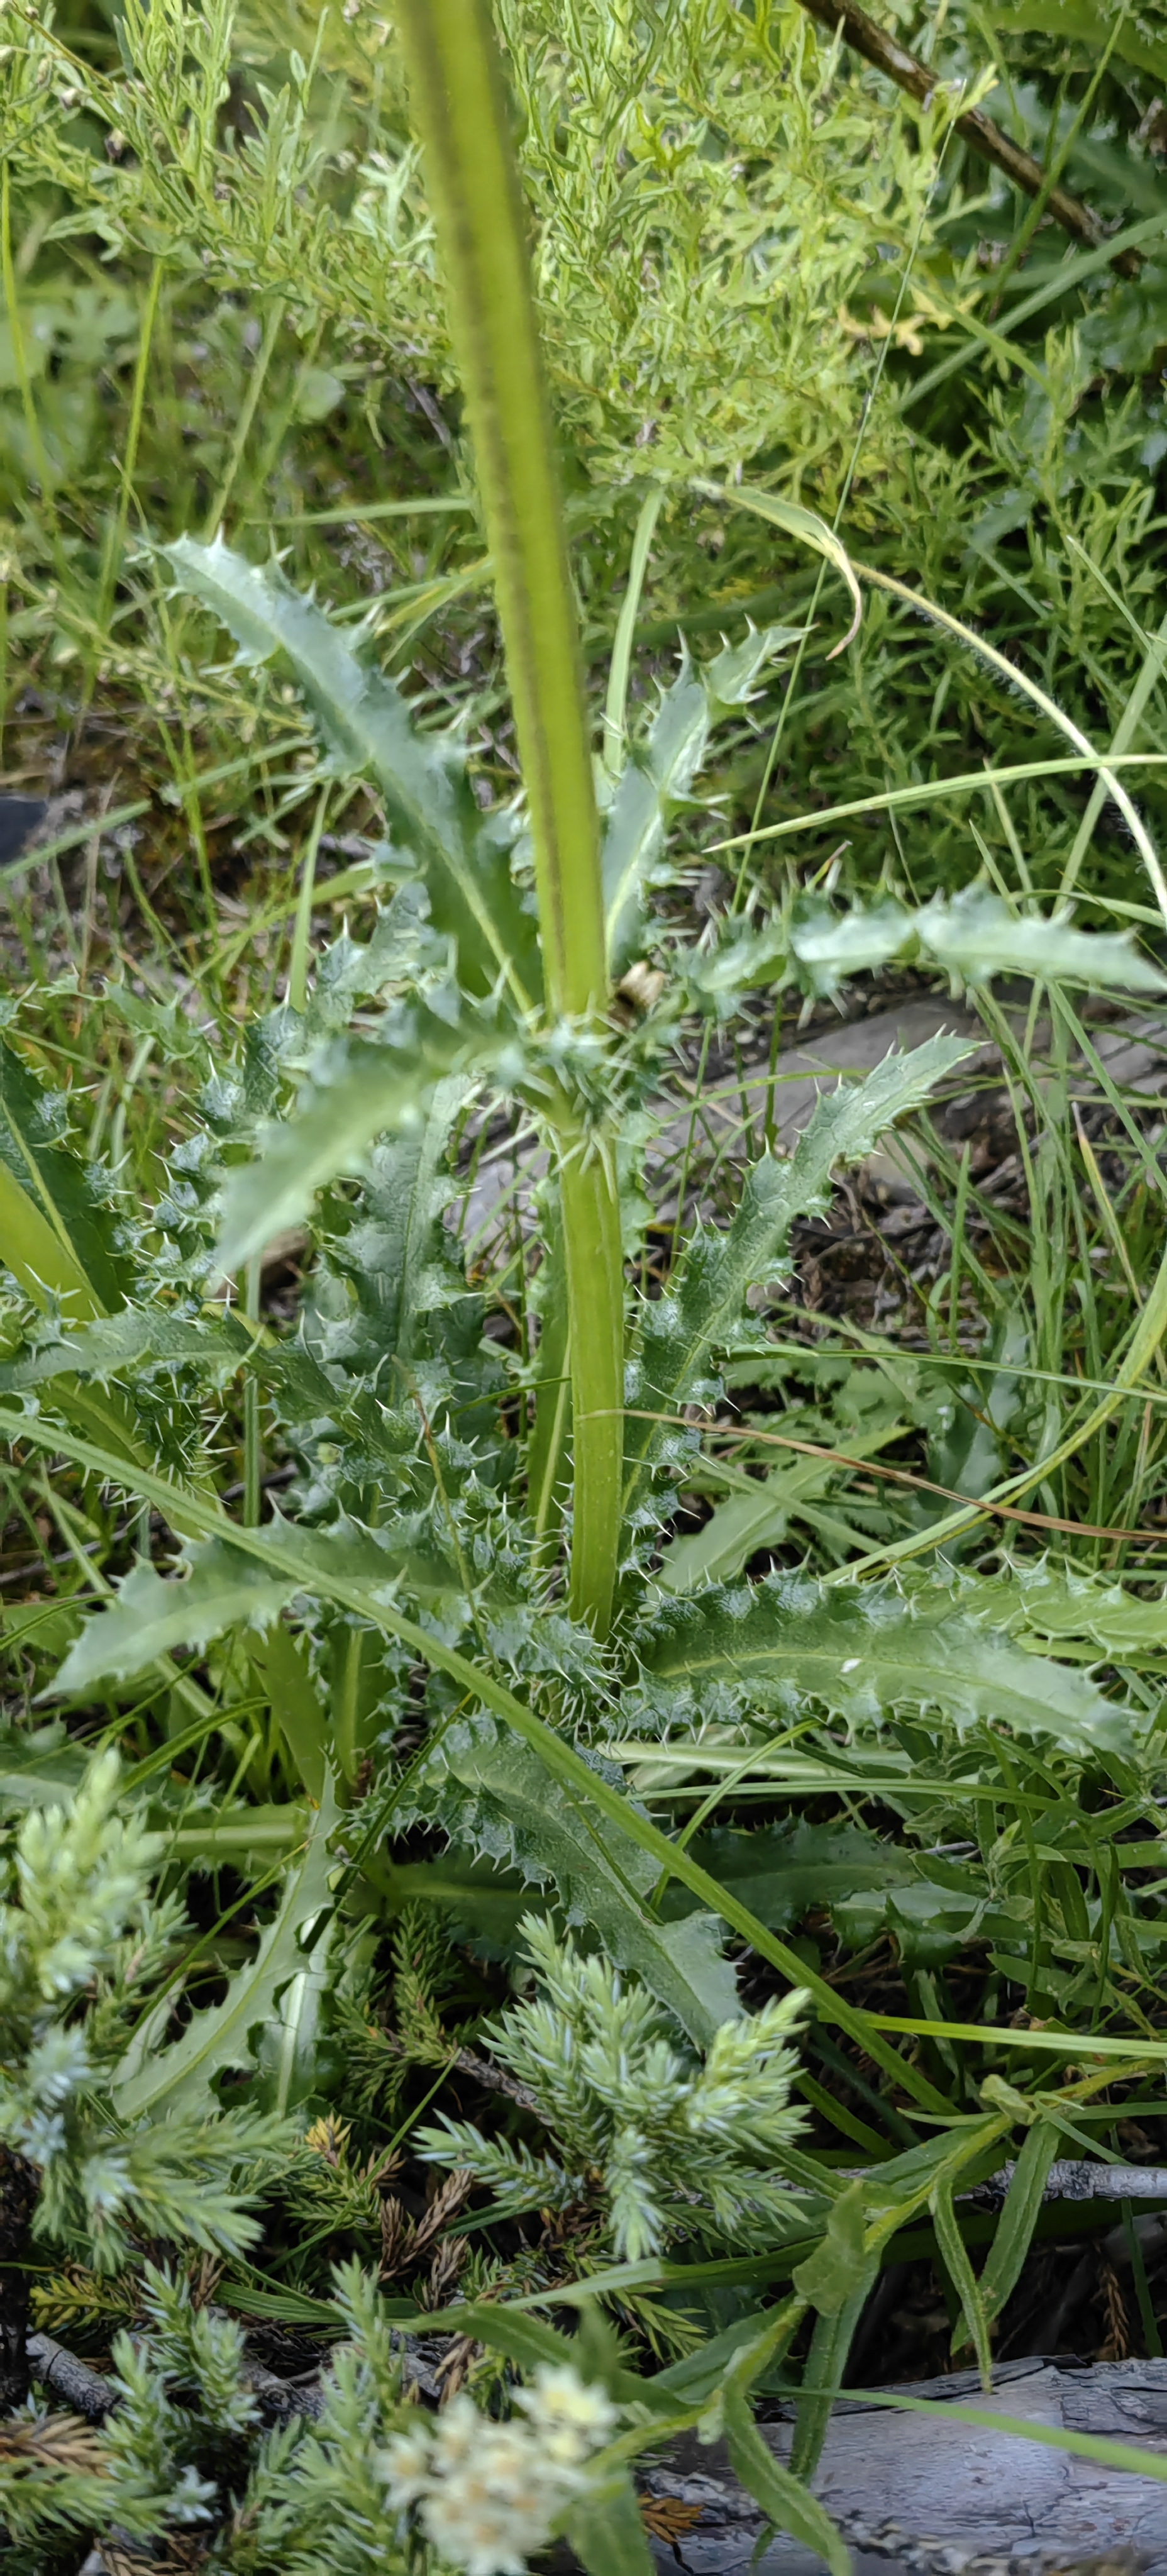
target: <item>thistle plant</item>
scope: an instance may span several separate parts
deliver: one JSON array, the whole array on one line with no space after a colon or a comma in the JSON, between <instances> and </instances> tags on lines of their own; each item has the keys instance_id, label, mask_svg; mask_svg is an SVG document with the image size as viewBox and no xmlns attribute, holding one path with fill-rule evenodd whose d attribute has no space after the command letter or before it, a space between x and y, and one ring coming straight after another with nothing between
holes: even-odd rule
<instances>
[{"instance_id":1,"label":"thistle plant","mask_svg":"<svg viewBox=\"0 0 1167 2576\"><path fill-rule=\"evenodd\" d=\"M530 2092L553 2141L547 2156L440 2121L430 2151L470 2166L504 2212L589 2202L619 2254L648 2261L677 2236L790 2252L796 2294L750 2349L755 2370L814 2311L794 2467L812 2471L873 2269L898 2226L928 2209L981 2359L1009 2265L974 2280L952 2199L1025 2109L951 2115L922 2058L782 1935L783 1908L628 1791L627 1770L712 1748L730 1767L815 1728L825 1765L847 1751L908 1764L928 1727L954 1757L988 1728L1127 1780L1148 1740L1148 1710L1113 1674L1056 1661L1001 1623L1000 1591L972 1575L912 1583L912 1554L976 1526L984 1488L884 1552L903 1580L752 1574L744 1547L726 1583L668 1580L678 1489L701 1466L703 1422L731 1372L774 1363L757 1298L791 1276L796 1225L828 1207L834 1174L925 1104L971 1043L942 1037L823 1095L789 1153L749 1144L732 1210L694 1221L680 1190L661 1276L645 1253L656 1185L647 1149L682 1048L714 1044L759 997L814 1001L892 959L983 989L997 971L1158 994L1164 978L1134 947L975 888L920 908L888 898L863 909L751 889L707 926L694 921L679 830L718 736L748 737L755 701L802 631L745 628L699 669L685 660L642 721L628 706L634 580L608 688L599 797L504 87L484 0L405 0L400 18L499 609L523 777L506 803L483 807L465 732L438 724L379 666L372 621L356 628L217 537L160 548L158 568L238 650L215 684L246 717L253 672L275 663L315 730L317 810L286 993L241 1033L204 1037L151 997L114 988L91 1007L204 1077L158 1198L144 1210L78 1141L9 1033L0 1037L3 1251L20 1298L0 1369L0 1429L26 1459L52 1458L158 1514L175 1547L141 1554L73 1628L52 1684L65 1711L123 1729L126 1684L159 1714L159 1745L25 1832L7 1954L15 2035L4 2134L39 2180L38 2226L105 2263L133 2257L146 2233L246 2254L254 2221L235 2167L263 2158L318 2089L369 1924L416 1892L397 1844L414 1827L449 1842L439 1903L515 1916L513 1869L560 1918L526 1935L542 1988L495 2029L495 2055ZM237 2342L189 2326L171 2268L150 2325L163 2359L124 2352L126 2484L168 2491L208 2516L227 2565L396 2567L417 2535L503 2571L564 2512L590 2568L647 2565L623 2454L576 2527L538 2411L498 2435L499 2518L456 2484L465 2412L403 2459L390 2325L370 2288L342 2281L333 2303L351 2330L315 2430L258 2437L242 2398ZM833 2114L790 2044L813 2011L928 2135L853 2187L799 2149L795 2088ZM340 935L308 971L315 852L337 782L370 781L385 815L370 936ZM146 1907L146 1874L233 1869L268 1896L209 2003L180 1989L177 1906ZM493 1134L522 1126L542 1158L540 1240L519 1223L492 1279L465 1217ZM1164 1267L1099 1402L1058 1449L1038 1438L989 1498L1012 1510L1104 1423L1153 1362L1167 1307ZM248 2458L230 2491L204 2496L201 2434L171 2423L181 2340ZM744 2362L725 2399L765 2510L839 2567L836 2539L802 2485L751 2450ZM522 2366L583 2360L503 2300L456 2308L452 2328ZM294 1333L257 1312L263 1251L286 1227L304 1228L307 1285ZM838 537L809 512L738 485L713 494L808 544L860 596ZM744 2015L725 1933L747 1943L784 1990L757 2015ZM240 1405L242 1510L219 1498L223 1407ZM263 1517L264 1449L281 1453L279 1504ZM1151 867L1131 798L1097 762ZM427 2026L440 2074L459 2037ZM657 501L641 493L641 571ZM67 1769L77 1752L62 1730L45 1752ZM376 2093L377 2033L356 2072ZM212 111L184 148L212 152ZM162 1850L140 1838L147 1799Z\"/></svg>"},{"instance_id":2,"label":"thistle plant","mask_svg":"<svg viewBox=\"0 0 1167 2576\"><path fill-rule=\"evenodd\" d=\"M555 2156L537 2156L447 2117L420 2133L421 2150L444 2164L463 2167L490 2190L495 2208L508 2214L544 2207L566 2210L598 2201L617 2258L638 2261L692 2235L727 2244L763 2243L791 2214L795 2204L782 2182L782 2156L805 2128L806 2114L789 2099L799 2060L793 2046L807 1998L797 1990L720 2027L700 2060L650 1994L633 1979L623 1980L601 1955L582 1956L570 1938L560 1943L547 1923L528 1917L520 1933L539 1988L535 1998L517 2005L483 2033L554 2139Z\"/></svg>"}]
</instances>

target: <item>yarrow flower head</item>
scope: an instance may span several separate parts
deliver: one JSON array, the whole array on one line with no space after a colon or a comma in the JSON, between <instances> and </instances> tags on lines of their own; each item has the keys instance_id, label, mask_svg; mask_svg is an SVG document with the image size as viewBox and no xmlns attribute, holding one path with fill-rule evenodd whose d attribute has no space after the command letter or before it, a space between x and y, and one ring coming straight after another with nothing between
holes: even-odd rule
<instances>
[{"instance_id":1,"label":"yarrow flower head","mask_svg":"<svg viewBox=\"0 0 1167 2576\"><path fill-rule=\"evenodd\" d=\"M473 2576L523 2576L529 2559L548 2544L557 2516L586 2483L588 2459L611 2437L619 2413L601 2389L584 2382L572 2364L538 2366L531 2386L515 2396L522 2417L500 2424L481 2416L468 2395L457 2396L434 2423L425 2419L388 2442L379 2458L389 2503L401 2510L416 2509L422 2530L445 2561Z\"/></svg>"}]
</instances>

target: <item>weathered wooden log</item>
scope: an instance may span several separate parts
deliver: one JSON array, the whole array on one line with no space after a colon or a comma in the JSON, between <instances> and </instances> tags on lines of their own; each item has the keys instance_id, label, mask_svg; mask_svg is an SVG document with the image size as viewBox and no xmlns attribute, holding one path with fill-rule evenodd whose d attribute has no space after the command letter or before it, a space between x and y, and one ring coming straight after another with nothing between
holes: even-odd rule
<instances>
[{"instance_id":1,"label":"weathered wooden log","mask_svg":"<svg viewBox=\"0 0 1167 2576\"><path fill-rule=\"evenodd\" d=\"M1089 2366L1036 2360L1000 2365L994 2396L986 2400L975 2372L910 2386L898 2393L937 2402L928 2415L897 2412L860 2399L841 2400L833 2414L815 2489L852 2548L855 2576L1054 2576L1089 2567L1099 2576L1167 2576L1167 2484L988 2429L968 2419L969 2406L1015 2416L1019 2423L1107 2437L1147 2450L1167 2466L1167 2361L1137 2361ZM701 2512L675 2545L653 2542L662 2570L679 2564L693 2576L745 2576L763 2524L758 2509L733 2476L724 2447L687 2438L648 2473L649 2494ZM759 2561L765 2576L820 2576L821 2562L793 2541L778 2538ZM789 2456L792 2425L786 2419L760 2427L779 2459Z\"/></svg>"},{"instance_id":2,"label":"weathered wooden log","mask_svg":"<svg viewBox=\"0 0 1167 2576\"><path fill-rule=\"evenodd\" d=\"M972 2371L908 2386L898 2393L931 2401L934 2412L901 2413L861 2398L841 2400L834 2411L815 2488L851 2548L857 2576L1167 2576L1167 2480L1145 2477L990 2429L974 2420L968 2409L1015 2416L1019 2424L1104 2436L1150 2452L1167 2467L1167 2360L1091 2365L1035 2359L1000 2365L990 2400ZM691 2576L746 2576L763 2526L758 2507L733 2476L724 2446L688 2437L648 2469L641 2481L659 2527L676 2529L674 2543L652 2538L662 2571L678 2565ZM29 2340L29 2359L37 2379L91 2421L100 2421L111 2404L107 2383L45 2335ZM280 2420L320 2411L321 2382L286 2383L253 2368L252 2380L266 2412ZM802 2546L782 2537L771 2542L759 2563L764 2576L822 2576L822 2563ZM789 2457L792 2409L759 2429L780 2460ZM410 2352L411 2378L425 2375Z\"/></svg>"}]
</instances>

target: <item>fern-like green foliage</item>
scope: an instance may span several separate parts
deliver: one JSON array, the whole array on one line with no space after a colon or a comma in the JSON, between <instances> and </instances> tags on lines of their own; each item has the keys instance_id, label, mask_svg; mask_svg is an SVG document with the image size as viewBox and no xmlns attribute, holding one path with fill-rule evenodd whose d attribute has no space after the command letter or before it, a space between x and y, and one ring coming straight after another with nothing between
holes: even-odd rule
<instances>
[{"instance_id":1,"label":"fern-like green foliage","mask_svg":"<svg viewBox=\"0 0 1167 2576\"><path fill-rule=\"evenodd\" d=\"M420 2134L423 2153L465 2167L489 2188L499 2211L570 2207L597 2199L616 2254L635 2261L682 2237L703 2236L726 2243L757 2243L789 2219L795 2206L781 2179L782 2158L804 2125L804 2114L789 2101L797 2062L791 2043L806 1998L796 1991L718 2029L702 2060L693 2055L648 1991L635 1980L616 1977L602 1955L583 1956L570 1937L560 1943L548 1925L530 1916L521 1934L539 1991L504 2014L487 2032L495 2055L529 2094L554 2143L554 2155L533 2155L523 2142L484 2138L473 2125L446 2117Z\"/></svg>"}]
</instances>

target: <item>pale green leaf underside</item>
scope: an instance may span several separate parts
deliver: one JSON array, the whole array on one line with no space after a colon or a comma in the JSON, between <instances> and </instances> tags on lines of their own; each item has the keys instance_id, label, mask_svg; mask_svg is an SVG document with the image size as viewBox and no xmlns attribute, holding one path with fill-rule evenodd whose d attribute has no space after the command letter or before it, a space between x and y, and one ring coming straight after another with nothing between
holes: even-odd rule
<instances>
[{"instance_id":1,"label":"pale green leaf underside","mask_svg":"<svg viewBox=\"0 0 1167 2576\"><path fill-rule=\"evenodd\" d=\"M1159 992L1167 988L1165 975L1133 946L1129 935L1078 931L1063 919L1042 919L1017 912L988 889L974 884L951 897L937 896L920 910L910 910L892 899L837 915L824 903L803 905L790 930L790 950L814 990L829 994L846 978L897 961L933 965L971 986L988 982L997 974L1019 974L1046 981L1065 981L1099 989Z\"/></svg>"},{"instance_id":2,"label":"pale green leaf underside","mask_svg":"<svg viewBox=\"0 0 1167 2576\"><path fill-rule=\"evenodd\" d=\"M265 1527L265 1539L284 1562L262 1564L226 1539L192 1544L186 1550L187 1573L167 1580L141 1562L119 1583L115 1603L91 1616L57 1674L54 1689L78 1697L104 1679L126 1679L145 1670L163 1654L184 1646L199 1650L240 1624L267 1629L299 1591L311 1590L326 1566L336 1581L366 1584L375 1600L408 1570L414 1591L437 1602L458 1578L435 1554L426 1556L410 1540L395 1554L387 1531L384 1543L351 1523L330 1531L306 1528L277 1516Z\"/></svg>"},{"instance_id":3,"label":"pale green leaf underside","mask_svg":"<svg viewBox=\"0 0 1167 2576\"><path fill-rule=\"evenodd\" d=\"M644 904L655 866L663 854L670 815L688 795L703 759L712 726L721 710L745 704L763 664L802 630L775 627L750 633L742 645L724 650L701 672L695 675L686 662L678 679L664 696L646 739L629 760L620 777L606 823L602 860L607 957L611 974L617 978L637 952L644 934Z\"/></svg>"},{"instance_id":4,"label":"pale green leaf underside","mask_svg":"<svg viewBox=\"0 0 1167 2576\"><path fill-rule=\"evenodd\" d=\"M224 1182L219 1257L224 1271L233 1271L262 1249L279 1232L304 1220L318 1192L340 1175L358 1173L376 1138L388 1132L419 1133L436 1083L471 1060L479 1064L500 1052L487 1034L446 1026L430 1014L414 1029L412 1046L349 1042L321 1065L302 1105L287 1121L269 1127L256 1160L231 1170Z\"/></svg>"}]
</instances>

